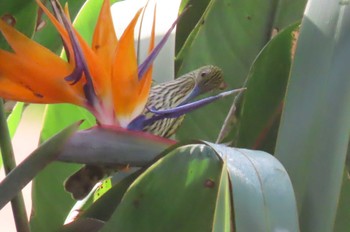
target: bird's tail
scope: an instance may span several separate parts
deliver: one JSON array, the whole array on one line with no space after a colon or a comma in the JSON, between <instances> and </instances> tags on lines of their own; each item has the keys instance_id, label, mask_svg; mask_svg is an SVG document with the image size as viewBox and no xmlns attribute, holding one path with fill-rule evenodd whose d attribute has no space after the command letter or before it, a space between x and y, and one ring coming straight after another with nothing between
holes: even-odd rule
<instances>
[{"instance_id":1,"label":"bird's tail","mask_svg":"<svg viewBox=\"0 0 350 232\"><path fill-rule=\"evenodd\" d=\"M65 189L72 194L73 198L77 200L80 200L86 197L96 184L101 180L112 172L112 168L108 168L104 166L92 165L85 165L84 167L79 170L71 176L65 181Z\"/></svg>"}]
</instances>

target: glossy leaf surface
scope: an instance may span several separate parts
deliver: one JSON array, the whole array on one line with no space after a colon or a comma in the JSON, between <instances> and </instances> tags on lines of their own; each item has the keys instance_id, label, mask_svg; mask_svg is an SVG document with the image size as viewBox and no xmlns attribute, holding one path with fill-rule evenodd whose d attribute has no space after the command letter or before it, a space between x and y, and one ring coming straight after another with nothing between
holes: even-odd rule
<instances>
[{"instance_id":1,"label":"glossy leaf surface","mask_svg":"<svg viewBox=\"0 0 350 232\"><path fill-rule=\"evenodd\" d=\"M285 231L299 231L298 218L297 210L293 187L286 171L278 160L271 155L265 152L245 149L230 148L220 145L210 144L220 156L226 164L229 175L232 188L231 196L233 202L236 231L276 231L280 230Z\"/></svg>"},{"instance_id":2,"label":"glossy leaf surface","mask_svg":"<svg viewBox=\"0 0 350 232\"><path fill-rule=\"evenodd\" d=\"M254 0L242 1L237 1L211 0L204 13L177 56L177 76L194 69L202 65L209 64L217 65L223 69L225 80L228 84L229 88L234 88L241 87L248 75L251 65L260 51L270 39L271 35L300 19L302 15L306 2L305 0L289 1L267 1L263 2ZM177 135L179 139L188 138L199 138L214 142L216 138L232 103L232 99L227 99L198 110L188 115ZM205 0L202 4L208 4ZM274 57L277 61L279 57Z\"/></svg>"},{"instance_id":3,"label":"glossy leaf surface","mask_svg":"<svg viewBox=\"0 0 350 232\"><path fill-rule=\"evenodd\" d=\"M275 36L263 49L257 57L252 66L249 72L247 83L247 89L244 93L244 97L238 106L240 110L238 117L237 129L232 132L225 140L232 143L235 146L256 149L263 149L272 153L274 152L275 144L279 122L282 111L285 93L287 86L292 61L292 57L295 47L299 24L293 24Z\"/></svg>"},{"instance_id":4,"label":"glossy leaf surface","mask_svg":"<svg viewBox=\"0 0 350 232\"><path fill-rule=\"evenodd\" d=\"M204 231L209 231L213 223L213 215L215 211L215 204L219 190L218 185L222 176L222 163L215 153L211 152L211 148L203 145L189 145L172 150L167 156L157 162L145 171L133 184L124 195L123 199L109 221L106 224L102 231L111 231L112 229L120 231Z\"/></svg>"},{"instance_id":5,"label":"glossy leaf surface","mask_svg":"<svg viewBox=\"0 0 350 232\"><path fill-rule=\"evenodd\" d=\"M333 231L335 219L340 197L340 193L349 139L350 117L350 80L349 76L350 70L348 63L350 51L350 45L349 41L350 35L350 8L348 4L341 4L337 1L317 0L309 0L301 26L299 40L295 55L294 64L291 71L291 75L286 97L286 103L284 109L276 147L276 156L283 164L290 175L296 194L299 212L300 226L302 231Z\"/></svg>"}]
</instances>

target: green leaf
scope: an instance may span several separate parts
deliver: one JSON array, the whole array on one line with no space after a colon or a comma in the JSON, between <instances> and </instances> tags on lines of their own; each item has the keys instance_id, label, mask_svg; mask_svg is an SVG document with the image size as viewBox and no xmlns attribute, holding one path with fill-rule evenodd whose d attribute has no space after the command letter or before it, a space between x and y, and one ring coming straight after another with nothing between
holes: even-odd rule
<instances>
[{"instance_id":1,"label":"green leaf","mask_svg":"<svg viewBox=\"0 0 350 232\"><path fill-rule=\"evenodd\" d=\"M104 179L101 184L102 185L98 186L96 190L93 194L93 202L95 202L97 200L112 188L112 181L110 177L109 177L105 179Z\"/></svg>"},{"instance_id":2,"label":"green leaf","mask_svg":"<svg viewBox=\"0 0 350 232\"><path fill-rule=\"evenodd\" d=\"M248 74L251 65L254 60L260 51L270 39L272 32L277 29L281 29L285 26L300 20L306 1L307 0L285 1L266 1L262 2L257 0L236 1L232 0L211 0L208 6L200 21L192 32L181 50L177 56L177 76L187 72L205 64L213 64L222 68L225 76L225 80L230 88L234 88L241 87ZM230 107L232 100L226 99L187 115L185 120L177 135L180 139L192 137L212 141L216 139L221 126ZM202 2L206 5L206 0Z\"/></svg>"},{"instance_id":3,"label":"green leaf","mask_svg":"<svg viewBox=\"0 0 350 232\"><path fill-rule=\"evenodd\" d=\"M216 203L216 207L214 216L213 227L213 231L215 232L232 231L231 228L231 221L233 217L233 208L231 202L231 198L230 193L231 189L228 176L227 169L227 164L225 161L222 170L222 177L226 177L225 178L221 178L219 185L219 190L218 197Z\"/></svg>"},{"instance_id":4,"label":"green leaf","mask_svg":"<svg viewBox=\"0 0 350 232\"><path fill-rule=\"evenodd\" d=\"M211 231L213 220L213 215L215 212L220 180L226 176L222 177L222 168L223 164L210 147L203 145L190 145L177 148L158 161L144 172L129 188L118 207L110 219L103 228L102 231L161 231Z\"/></svg>"},{"instance_id":5,"label":"green leaf","mask_svg":"<svg viewBox=\"0 0 350 232\"><path fill-rule=\"evenodd\" d=\"M46 106L45 115L43 124L43 128L41 134L41 141L45 141L62 128L70 124L75 121L80 120L84 120L79 129L84 129L92 127L95 123L95 118L88 111L83 108L74 105L68 104L53 104Z\"/></svg>"},{"instance_id":6,"label":"green leaf","mask_svg":"<svg viewBox=\"0 0 350 232\"><path fill-rule=\"evenodd\" d=\"M186 8L184 7L189 7L186 12L180 19L178 25L177 23L176 36L176 53L178 53L180 49L181 49L189 35L199 21L210 1L211 0L182 0L181 3L180 7L180 11L184 11L182 10Z\"/></svg>"},{"instance_id":7,"label":"green leaf","mask_svg":"<svg viewBox=\"0 0 350 232\"><path fill-rule=\"evenodd\" d=\"M170 147L154 158L153 162L151 164L148 160L147 164L142 169L138 168L130 168L126 171L120 171L113 174L111 179L113 186L108 192L101 197L88 208L92 203L88 201L83 205L78 208L79 213L80 213L82 218L94 218L105 221L109 220L109 219L119 204L125 192L136 178L145 170L151 165L159 159L166 155L170 151L179 146L189 144L186 142L182 142ZM99 187L98 187L94 194L98 192ZM84 209L89 208L86 210Z\"/></svg>"},{"instance_id":8,"label":"green leaf","mask_svg":"<svg viewBox=\"0 0 350 232\"><path fill-rule=\"evenodd\" d=\"M9 129L8 129L6 113L3 99L0 99L0 138L1 136L0 144L1 156L4 167L5 174L8 175L12 170L16 168L16 163L12 145ZM27 215L24 202L23 196L21 191L18 191L15 195L11 197L11 205L13 213L14 219L15 224L17 229L24 232L30 232L29 224L27 220Z\"/></svg>"},{"instance_id":9,"label":"green leaf","mask_svg":"<svg viewBox=\"0 0 350 232\"><path fill-rule=\"evenodd\" d=\"M32 212L30 220L31 230L34 232L49 231L57 231L63 224L67 215L75 202L70 196L70 194L64 191L63 182L73 171L80 167L79 166L70 164L54 162L45 169L38 175L35 178L32 183Z\"/></svg>"},{"instance_id":10,"label":"green leaf","mask_svg":"<svg viewBox=\"0 0 350 232\"><path fill-rule=\"evenodd\" d=\"M350 193L350 181L348 173L344 172L342 186L341 193L339 201L336 219L333 232L334 231L347 231L350 226L350 221L348 220L350 213L350 207L349 209L350 201L350 197L349 199Z\"/></svg>"},{"instance_id":11,"label":"green leaf","mask_svg":"<svg viewBox=\"0 0 350 232\"><path fill-rule=\"evenodd\" d=\"M29 156L25 160L9 173L6 177L0 184L0 209L8 202L15 197L20 190L26 185L43 169L51 162L56 158L59 153L59 150L71 135L77 128L79 124L74 124L67 128L42 145Z\"/></svg>"},{"instance_id":12,"label":"green leaf","mask_svg":"<svg viewBox=\"0 0 350 232\"><path fill-rule=\"evenodd\" d=\"M278 160L266 152L243 149L231 148L225 146L208 143L222 158L226 164L230 176L230 180L232 187L231 195L233 203L236 231L299 231L297 209L293 188L287 172Z\"/></svg>"},{"instance_id":13,"label":"green leaf","mask_svg":"<svg viewBox=\"0 0 350 232\"><path fill-rule=\"evenodd\" d=\"M282 110L283 102L289 76L292 59L293 50L292 45L295 44L295 35L298 29L299 22L288 27L277 35L265 46L256 59L249 73L247 83L247 89L244 93L244 97L240 105L239 119L235 129L227 139L233 141L234 146L255 149L263 149L272 153L274 150L278 126Z\"/></svg>"},{"instance_id":14,"label":"green leaf","mask_svg":"<svg viewBox=\"0 0 350 232\"><path fill-rule=\"evenodd\" d=\"M34 0L13 0L9 1L0 1L0 20L5 19L7 22L16 27L16 29L20 31L29 37L33 34L36 23L36 14L38 7ZM0 32L0 48L8 48L7 42L4 38Z\"/></svg>"},{"instance_id":15,"label":"green leaf","mask_svg":"<svg viewBox=\"0 0 350 232\"><path fill-rule=\"evenodd\" d=\"M162 157L141 174L135 173L123 180L98 200L91 207L82 217L90 217L108 221L101 231L132 231L232 231L231 225L235 225L237 231L273 231L279 229L290 231L298 231L298 221L296 204L293 189L287 173L281 164L272 156L264 152L232 148L221 145L207 144L180 144L164 152ZM108 213L102 212L105 207Z\"/></svg>"},{"instance_id":16,"label":"green leaf","mask_svg":"<svg viewBox=\"0 0 350 232\"><path fill-rule=\"evenodd\" d=\"M350 45L349 41L350 31L350 15L349 6L336 1L318 0L310 0L302 23L294 62L288 87L283 114L276 147L276 156L286 168L291 178L296 194L299 212L300 226L302 231L333 231L339 200L346 155L349 139L350 117L350 80L349 76L350 70L348 63L350 56Z\"/></svg>"},{"instance_id":17,"label":"green leaf","mask_svg":"<svg viewBox=\"0 0 350 232\"><path fill-rule=\"evenodd\" d=\"M7 124L10 136L10 138L13 138L14 135L21 120L24 106L24 103L16 103L15 107L13 109L10 114L7 118ZM2 157L0 154L0 170L2 166L3 165L2 161ZM1 150L0 153L1 155Z\"/></svg>"},{"instance_id":18,"label":"green leaf","mask_svg":"<svg viewBox=\"0 0 350 232\"><path fill-rule=\"evenodd\" d=\"M81 218L95 218L104 221L108 221L111 216L121 201L123 197L125 192L138 176L140 175L141 171L136 172L132 173L117 183L107 192L95 202L81 215Z\"/></svg>"},{"instance_id":19,"label":"green leaf","mask_svg":"<svg viewBox=\"0 0 350 232\"><path fill-rule=\"evenodd\" d=\"M19 124L21 120L24 108L24 103L20 102L17 102L10 115L8 116L7 121L8 126L11 139L14 135Z\"/></svg>"},{"instance_id":20,"label":"green leaf","mask_svg":"<svg viewBox=\"0 0 350 232\"><path fill-rule=\"evenodd\" d=\"M271 19L273 19L273 26L272 30L276 30L278 31L282 30L286 27L290 26L290 24L293 24L300 21L302 19L307 0L299 0L289 1L279 0L274 2L275 3L272 8Z\"/></svg>"},{"instance_id":21,"label":"green leaf","mask_svg":"<svg viewBox=\"0 0 350 232\"><path fill-rule=\"evenodd\" d=\"M61 229L58 231L63 232L75 232L79 231L90 232L96 232L100 230L104 224L104 222L96 219L87 218L85 219L81 219L66 225Z\"/></svg>"},{"instance_id":22,"label":"green leaf","mask_svg":"<svg viewBox=\"0 0 350 232\"><path fill-rule=\"evenodd\" d=\"M109 219L119 204L125 192L136 178L153 163L149 163L141 169L137 168L131 168L126 172L123 171L115 173L112 177L112 181L113 187L105 194L95 202L93 204L86 212L83 212L81 216L83 218L94 218L105 221L109 220ZM154 158L154 162L164 156L170 151L177 147L188 144L187 142L183 142L175 145L165 150L160 154Z\"/></svg>"}]
</instances>

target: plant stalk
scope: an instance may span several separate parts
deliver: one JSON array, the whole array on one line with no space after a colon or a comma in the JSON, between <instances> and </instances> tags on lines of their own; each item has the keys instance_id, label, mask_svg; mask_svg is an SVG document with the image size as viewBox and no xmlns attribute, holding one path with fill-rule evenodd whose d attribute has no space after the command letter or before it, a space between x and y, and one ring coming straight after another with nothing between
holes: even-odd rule
<instances>
[{"instance_id":1,"label":"plant stalk","mask_svg":"<svg viewBox=\"0 0 350 232\"><path fill-rule=\"evenodd\" d=\"M6 175L11 172L11 170L15 168L16 164L13 149L9 132L7 124L6 116L4 108L4 102L0 97L0 146L2 157L5 173ZM21 191L15 198L11 200L11 203L14 219L16 226L17 232L30 232L30 229L24 201L23 196Z\"/></svg>"}]
</instances>

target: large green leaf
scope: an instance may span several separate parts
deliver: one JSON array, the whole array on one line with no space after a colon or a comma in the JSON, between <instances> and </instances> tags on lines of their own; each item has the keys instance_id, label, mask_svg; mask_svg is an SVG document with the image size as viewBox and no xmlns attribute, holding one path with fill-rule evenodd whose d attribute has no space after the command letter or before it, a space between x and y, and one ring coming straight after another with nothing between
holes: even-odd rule
<instances>
[{"instance_id":1,"label":"large green leaf","mask_svg":"<svg viewBox=\"0 0 350 232\"><path fill-rule=\"evenodd\" d=\"M232 231L234 224L237 231L273 231L279 229L290 231L298 231L298 221L296 204L293 189L287 173L280 163L272 156L260 151L231 148L221 145L209 144L188 144L182 143L171 148L160 155L160 159L149 167L132 174L121 181L92 205L82 216L78 221L89 217L107 222L101 231Z\"/></svg>"},{"instance_id":2,"label":"large green leaf","mask_svg":"<svg viewBox=\"0 0 350 232\"><path fill-rule=\"evenodd\" d=\"M220 179L227 177L227 173L221 173L223 164L210 147L203 145L188 145L176 149L170 152L165 158L161 159L149 168L136 180L125 194L121 202L109 221L106 224L102 231L168 231L211 231L219 188Z\"/></svg>"},{"instance_id":3,"label":"large green leaf","mask_svg":"<svg viewBox=\"0 0 350 232\"><path fill-rule=\"evenodd\" d=\"M341 194L340 197L338 207L336 219L333 232L334 231L347 231L350 227L350 223L349 219L350 211L349 204L350 206L350 197L349 199L350 193L350 181L348 173L344 172L342 186Z\"/></svg>"},{"instance_id":4,"label":"large green leaf","mask_svg":"<svg viewBox=\"0 0 350 232\"><path fill-rule=\"evenodd\" d=\"M51 164L38 175L37 175L32 184L32 210L30 222L32 232L49 231L57 231L61 227L65 220L65 219L75 202L68 193L64 191L63 182L72 172L72 170L76 170L80 167L72 164L58 163L55 162Z\"/></svg>"},{"instance_id":5,"label":"large green leaf","mask_svg":"<svg viewBox=\"0 0 350 232\"><path fill-rule=\"evenodd\" d=\"M94 218L99 220L108 221L111 216L119 204L124 195L125 192L138 176L152 164L148 159L147 165L143 164L144 167L142 169L138 168L131 168L126 171L117 172L110 178L106 179L106 181L110 181L113 186L111 189L107 189L107 192L101 197L91 204L91 201L84 199L85 202L78 202L74 207L70 213L76 218L76 212L79 212L80 218ZM154 158L154 162L159 159L165 155L175 147L170 147ZM99 194L100 190L106 188L104 181L96 190L95 194ZM188 143L178 143L176 147L187 144ZM67 220L71 222L70 218ZM93 198L90 195L89 198Z\"/></svg>"},{"instance_id":6,"label":"large green leaf","mask_svg":"<svg viewBox=\"0 0 350 232\"><path fill-rule=\"evenodd\" d=\"M232 187L231 197L233 202L235 226L236 231L276 231L280 230L285 231L299 231L297 208L293 188L287 172L278 160L271 155L265 152L252 150L231 148L221 145L209 144L222 158L227 165L227 169L230 175L230 180Z\"/></svg>"},{"instance_id":7,"label":"large green leaf","mask_svg":"<svg viewBox=\"0 0 350 232\"><path fill-rule=\"evenodd\" d=\"M184 14L179 21L177 25L176 34L176 53L178 53L180 49L181 49L189 35L192 31L196 25L203 14L203 13L207 7L210 1L211 0L182 0L180 8L181 11L185 9L188 11ZM186 7L190 7L187 10Z\"/></svg>"},{"instance_id":8,"label":"large green leaf","mask_svg":"<svg viewBox=\"0 0 350 232\"><path fill-rule=\"evenodd\" d=\"M43 124L43 128L41 134L41 141L45 141L53 135L62 128L70 124L75 121L82 120L84 119L83 123L82 123L80 128L83 129L89 128L95 125L95 118L86 110L80 107L68 104L54 104L52 105L47 105L45 111L45 115Z\"/></svg>"},{"instance_id":9,"label":"large green leaf","mask_svg":"<svg viewBox=\"0 0 350 232\"><path fill-rule=\"evenodd\" d=\"M264 45L268 42L273 31L278 28L280 29L300 19L303 11L306 0L288 1L265 1L263 2L255 0L240 1L228 0L211 0L205 12L196 27L192 32L177 57L177 69L179 70L177 75L182 74L205 64L214 64L222 68L227 82L230 88L234 88L242 86L251 65L253 61ZM193 137L212 141L216 138L222 124L230 106L232 100L228 99L206 107L188 115L177 135L179 139ZM205 0L202 4L207 4Z\"/></svg>"},{"instance_id":10,"label":"large green leaf","mask_svg":"<svg viewBox=\"0 0 350 232\"><path fill-rule=\"evenodd\" d=\"M272 153L274 152L275 143L277 135L277 130L282 110L282 106L289 76L293 52L292 45L295 44L295 35L299 24L293 24L277 35L265 46L254 62L249 73L243 100L238 106L240 110L236 127L227 138L228 141L233 142L234 146L255 149L263 149Z\"/></svg>"},{"instance_id":11,"label":"large green leaf","mask_svg":"<svg viewBox=\"0 0 350 232\"><path fill-rule=\"evenodd\" d=\"M159 159L166 155L169 151L173 150L175 146L176 147L183 145L187 145L189 143L183 142L173 146L165 150L156 157L151 164L149 161L142 169L138 168L132 168L126 172L119 172L114 174L111 179L113 186L109 191L101 197L95 202L93 204L87 211L82 213L82 218L94 218L105 221L109 220L109 219L119 204L125 192L138 176L154 162ZM83 207L87 206L85 204Z\"/></svg>"},{"instance_id":12,"label":"large green leaf","mask_svg":"<svg viewBox=\"0 0 350 232\"><path fill-rule=\"evenodd\" d=\"M310 0L303 20L287 93L285 105L276 147L276 157L281 160L290 175L296 194L298 205L301 231L333 231L339 199L345 163L346 152L348 147L350 123L350 67L348 63L350 56L350 7L346 4L341 4L337 1L317 0Z\"/></svg>"},{"instance_id":13,"label":"large green leaf","mask_svg":"<svg viewBox=\"0 0 350 232\"><path fill-rule=\"evenodd\" d=\"M218 187L219 189L213 221L213 227L212 231L215 232L227 232L232 231L232 218L234 215L232 207L231 196L231 187L230 183L229 178L221 178L219 184L218 182ZM228 163L224 162L221 175L223 177L227 177L227 164Z\"/></svg>"}]
</instances>

